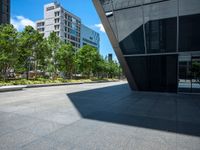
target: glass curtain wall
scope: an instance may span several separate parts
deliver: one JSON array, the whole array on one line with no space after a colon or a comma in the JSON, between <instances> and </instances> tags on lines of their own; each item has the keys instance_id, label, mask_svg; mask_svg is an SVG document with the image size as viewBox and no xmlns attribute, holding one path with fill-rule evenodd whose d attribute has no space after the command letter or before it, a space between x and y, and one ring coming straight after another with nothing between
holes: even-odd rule
<instances>
[{"instance_id":1,"label":"glass curtain wall","mask_svg":"<svg viewBox=\"0 0 200 150\"><path fill-rule=\"evenodd\" d=\"M121 50L129 68L135 80L139 90L150 91L162 91L177 92L178 88L178 78L183 76L182 72L189 68L184 68L186 62L178 62L178 56L181 54L189 55L194 52L200 51L200 0L100 0L113 33L118 41ZM188 64L193 64L193 61Z\"/></svg>"}]
</instances>

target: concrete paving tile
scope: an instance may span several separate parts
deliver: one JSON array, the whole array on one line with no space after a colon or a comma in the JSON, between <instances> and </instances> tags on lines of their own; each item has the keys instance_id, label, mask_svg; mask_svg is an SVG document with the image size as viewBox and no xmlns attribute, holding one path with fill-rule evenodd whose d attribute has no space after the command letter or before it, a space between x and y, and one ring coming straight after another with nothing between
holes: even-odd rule
<instances>
[{"instance_id":1,"label":"concrete paving tile","mask_svg":"<svg viewBox=\"0 0 200 150\"><path fill-rule=\"evenodd\" d=\"M53 113L55 114L51 116L53 117L47 119L47 120L52 121L59 123L68 125L69 124L73 123L81 119L82 118L78 115L77 117L77 115L73 115L65 113Z\"/></svg>"},{"instance_id":2,"label":"concrete paving tile","mask_svg":"<svg viewBox=\"0 0 200 150\"><path fill-rule=\"evenodd\" d=\"M15 129L11 127L5 126L0 123L0 136L1 136L8 133L13 132L16 130L17 129Z\"/></svg>"},{"instance_id":3,"label":"concrete paving tile","mask_svg":"<svg viewBox=\"0 0 200 150\"><path fill-rule=\"evenodd\" d=\"M102 130L93 133L87 136L86 136L78 141L79 142L75 141L74 140L73 144L83 148L84 149L103 149L112 150L116 149L120 150L125 149L126 146L128 142L128 140L126 140L131 138L131 136L127 135L120 135L117 133L113 132L109 132L109 133L105 131L105 132Z\"/></svg>"},{"instance_id":4,"label":"concrete paving tile","mask_svg":"<svg viewBox=\"0 0 200 150\"><path fill-rule=\"evenodd\" d=\"M48 107L43 107L39 106L41 107L30 107L18 110L14 112L13 113L21 115L25 115L28 116L32 114L37 113L44 111L48 109Z\"/></svg>"},{"instance_id":5,"label":"concrete paving tile","mask_svg":"<svg viewBox=\"0 0 200 150\"><path fill-rule=\"evenodd\" d=\"M18 118L20 116L17 114L6 112L0 112L0 122L3 122L14 119L14 118Z\"/></svg>"},{"instance_id":6,"label":"concrete paving tile","mask_svg":"<svg viewBox=\"0 0 200 150\"><path fill-rule=\"evenodd\" d=\"M25 128L19 130L23 132L28 132L34 134L34 135L43 136L47 135L63 127L65 125L61 124L60 124L53 122L40 120L40 121L37 122Z\"/></svg>"},{"instance_id":7,"label":"concrete paving tile","mask_svg":"<svg viewBox=\"0 0 200 150\"><path fill-rule=\"evenodd\" d=\"M37 119L24 116L20 115L18 115L9 120L4 121L0 121L1 126L8 127L10 127L17 130L18 129L24 128L29 126L33 124L38 122L39 120Z\"/></svg>"},{"instance_id":8,"label":"concrete paving tile","mask_svg":"<svg viewBox=\"0 0 200 150\"><path fill-rule=\"evenodd\" d=\"M0 111L5 112L12 112L22 109L27 107L25 106L17 106L5 105L1 105L0 107Z\"/></svg>"},{"instance_id":9,"label":"concrete paving tile","mask_svg":"<svg viewBox=\"0 0 200 150\"><path fill-rule=\"evenodd\" d=\"M44 138L40 138L36 140L27 144L22 146L20 149L23 150L68 150L72 149L73 146L67 143L63 144L57 143L56 142L51 140L52 139Z\"/></svg>"},{"instance_id":10,"label":"concrete paving tile","mask_svg":"<svg viewBox=\"0 0 200 150\"><path fill-rule=\"evenodd\" d=\"M176 137L176 133L172 132L170 132L159 130L144 128L137 128L137 130L135 132L134 138L139 140L140 138L142 142L143 141L148 141L154 143L158 142L159 143L162 145L166 145L167 148L167 144L168 145L173 147L176 146L176 141L177 141Z\"/></svg>"},{"instance_id":11,"label":"concrete paving tile","mask_svg":"<svg viewBox=\"0 0 200 150\"><path fill-rule=\"evenodd\" d=\"M67 125L44 137L48 138L53 139L53 140L62 144L64 144L66 142L71 143L73 145L80 145L78 144L81 140L82 141L88 136L100 129L104 124L104 123L98 121L83 119L81 120L76 122L70 125Z\"/></svg>"},{"instance_id":12,"label":"concrete paving tile","mask_svg":"<svg viewBox=\"0 0 200 150\"><path fill-rule=\"evenodd\" d=\"M171 149L176 150L176 145L166 144L161 143L158 141L147 141L143 139L142 139L134 138L136 139L131 139L127 145L126 148L129 150L135 149L136 150L173 150Z\"/></svg>"},{"instance_id":13,"label":"concrete paving tile","mask_svg":"<svg viewBox=\"0 0 200 150\"><path fill-rule=\"evenodd\" d=\"M32 134L24 132L18 131L14 131L16 132L12 132L8 134L6 134L0 137L0 149L3 150L17 149L21 149L19 147L32 141L36 140L39 137Z\"/></svg>"},{"instance_id":14,"label":"concrete paving tile","mask_svg":"<svg viewBox=\"0 0 200 150\"><path fill-rule=\"evenodd\" d=\"M182 150L180 149L189 150L199 150L200 148L200 137L192 136L187 135L177 134L177 150Z\"/></svg>"}]
</instances>

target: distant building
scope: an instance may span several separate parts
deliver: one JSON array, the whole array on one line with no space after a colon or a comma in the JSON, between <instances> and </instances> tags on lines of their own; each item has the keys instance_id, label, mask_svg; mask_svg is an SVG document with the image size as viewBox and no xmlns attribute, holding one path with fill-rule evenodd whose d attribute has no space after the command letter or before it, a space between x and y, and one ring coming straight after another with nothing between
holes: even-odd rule
<instances>
[{"instance_id":1,"label":"distant building","mask_svg":"<svg viewBox=\"0 0 200 150\"><path fill-rule=\"evenodd\" d=\"M10 0L1 0L0 3L0 24L5 24L10 23Z\"/></svg>"},{"instance_id":2,"label":"distant building","mask_svg":"<svg viewBox=\"0 0 200 150\"><path fill-rule=\"evenodd\" d=\"M38 20L36 23L37 30L39 31L39 32L44 34L44 37L48 37L52 31L56 32L57 36L61 38L62 41L69 42L75 47L78 48L80 48L80 33L81 23L81 19L73 14L64 9L60 4L56 3L51 3L44 6L44 19L42 20Z\"/></svg>"},{"instance_id":3,"label":"distant building","mask_svg":"<svg viewBox=\"0 0 200 150\"><path fill-rule=\"evenodd\" d=\"M113 60L113 56L110 52L110 54L108 54L108 61L112 61Z\"/></svg>"},{"instance_id":4,"label":"distant building","mask_svg":"<svg viewBox=\"0 0 200 150\"><path fill-rule=\"evenodd\" d=\"M75 48L79 48L83 46L84 44L88 44L93 46L99 48L99 34L87 27L81 24L81 19L75 15L66 10L58 3L54 2L55 3L46 4L44 7L44 18L45 19L36 21L36 27L39 32L43 34L44 34L44 38L49 36L51 32L56 32L57 36L61 38L60 39L66 43L70 42Z\"/></svg>"},{"instance_id":5,"label":"distant building","mask_svg":"<svg viewBox=\"0 0 200 150\"><path fill-rule=\"evenodd\" d=\"M99 49L100 38L99 33L98 33L93 30L82 24L81 27L81 47L85 45L90 45L98 49Z\"/></svg>"}]
</instances>

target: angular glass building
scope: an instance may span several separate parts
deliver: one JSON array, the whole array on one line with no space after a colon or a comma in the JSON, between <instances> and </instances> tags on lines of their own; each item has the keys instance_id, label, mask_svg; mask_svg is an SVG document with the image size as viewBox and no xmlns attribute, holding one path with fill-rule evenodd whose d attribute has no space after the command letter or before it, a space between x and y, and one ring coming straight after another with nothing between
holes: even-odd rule
<instances>
[{"instance_id":1,"label":"angular glass building","mask_svg":"<svg viewBox=\"0 0 200 150\"><path fill-rule=\"evenodd\" d=\"M180 80L180 70L184 72L188 69L187 65L181 68L180 68L180 64L189 63L190 65L193 58L199 61L200 51L200 0L93 0L93 2L99 15L110 40L118 58L120 63L123 68L128 80L130 87L135 90L144 91L176 92L178 91L178 83Z\"/></svg>"}]
</instances>

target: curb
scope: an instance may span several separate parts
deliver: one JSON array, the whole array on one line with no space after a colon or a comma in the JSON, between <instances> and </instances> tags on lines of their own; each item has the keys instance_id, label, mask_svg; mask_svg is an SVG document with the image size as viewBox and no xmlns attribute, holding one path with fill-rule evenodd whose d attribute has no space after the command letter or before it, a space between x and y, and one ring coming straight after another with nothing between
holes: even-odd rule
<instances>
[{"instance_id":1,"label":"curb","mask_svg":"<svg viewBox=\"0 0 200 150\"><path fill-rule=\"evenodd\" d=\"M26 88L34 88L45 87L58 86L70 85L74 85L83 84L83 82L79 82L81 83L59 83L45 84L35 84L27 85Z\"/></svg>"},{"instance_id":2,"label":"curb","mask_svg":"<svg viewBox=\"0 0 200 150\"><path fill-rule=\"evenodd\" d=\"M15 86L4 86L0 87L0 92L4 92L15 91L24 90L22 89L28 87L25 85L17 85Z\"/></svg>"},{"instance_id":3,"label":"curb","mask_svg":"<svg viewBox=\"0 0 200 150\"><path fill-rule=\"evenodd\" d=\"M38 88L36 87L40 88L38 87L44 87L57 86L72 85L86 84L99 83L114 82L121 81L119 80L115 81L96 81L86 82L82 82L68 83L59 83L45 84L35 84L27 85L26 88Z\"/></svg>"},{"instance_id":4,"label":"curb","mask_svg":"<svg viewBox=\"0 0 200 150\"><path fill-rule=\"evenodd\" d=\"M82 82L87 84L98 83L102 83L113 82L117 82L121 80L118 80L114 81L96 81L86 82Z\"/></svg>"},{"instance_id":5,"label":"curb","mask_svg":"<svg viewBox=\"0 0 200 150\"><path fill-rule=\"evenodd\" d=\"M117 82L121 80L117 80L115 81L98 81L86 82L70 83L60 83L44 84L36 84L24 85L8 86L3 86L1 87L0 85L0 92L4 92L13 91L23 90L25 88L35 88L46 87L57 86L72 85L88 84L99 83L115 82Z\"/></svg>"}]
</instances>

